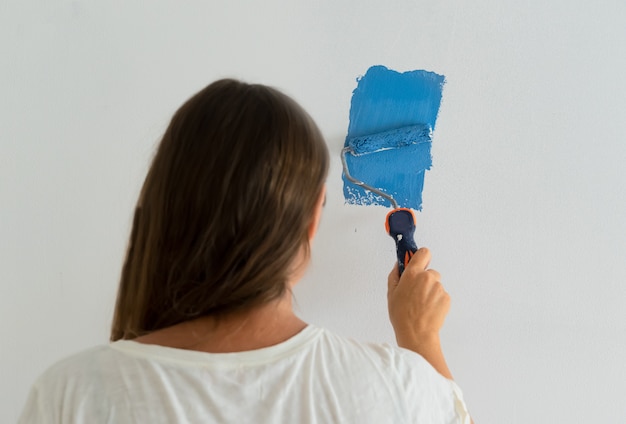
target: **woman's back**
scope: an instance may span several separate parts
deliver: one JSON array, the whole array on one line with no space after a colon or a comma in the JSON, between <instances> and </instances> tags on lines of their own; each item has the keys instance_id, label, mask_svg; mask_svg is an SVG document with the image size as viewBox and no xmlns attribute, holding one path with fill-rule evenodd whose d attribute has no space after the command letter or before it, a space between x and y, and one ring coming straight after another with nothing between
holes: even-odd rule
<instances>
[{"instance_id":1,"label":"woman's back","mask_svg":"<svg viewBox=\"0 0 626 424\"><path fill-rule=\"evenodd\" d=\"M116 423L135 422L158 423L210 422L316 423L374 423L391 422L458 423L463 412L455 409L460 403L454 383L440 375L421 357L412 352L387 345L368 345L347 340L317 327L309 326L285 342L266 348L244 352L216 354L158 346L123 340L78 354L55 365L36 382L21 422L67 423L71 422ZM39 399L38 392L46 395Z\"/></svg>"}]
</instances>

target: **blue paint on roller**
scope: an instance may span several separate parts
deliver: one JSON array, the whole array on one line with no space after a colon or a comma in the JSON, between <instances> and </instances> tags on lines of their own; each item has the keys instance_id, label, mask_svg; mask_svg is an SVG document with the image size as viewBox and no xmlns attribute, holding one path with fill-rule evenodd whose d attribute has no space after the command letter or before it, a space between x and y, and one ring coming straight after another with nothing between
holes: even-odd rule
<instances>
[{"instance_id":1,"label":"blue paint on roller","mask_svg":"<svg viewBox=\"0 0 626 424\"><path fill-rule=\"evenodd\" d=\"M431 142L431 130L430 126L423 124L417 124L387 131L371 135L366 135L349 139L347 143L351 148L351 153L356 156L378 152L389 149L405 147L415 144L427 142Z\"/></svg>"},{"instance_id":2,"label":"blue paint on roller","mask_svg":"<svg viewBox=\"0 0 626 424\"><path fill-rule=\"evenodd\" d=\"M421 210L424 174L432 165L430 150L432 129L434 129L441 100L444 76L422 70L400 73L381 66L373 66L360 78L352 97L348 132L344 146L350 146L353 152L346 155L347 165L353 177L392 195L401 207ZM344 177L344 196L347 203L362 205L376 204L390 206L389 201L350 182Z\"/></svg>"}]
</instances>

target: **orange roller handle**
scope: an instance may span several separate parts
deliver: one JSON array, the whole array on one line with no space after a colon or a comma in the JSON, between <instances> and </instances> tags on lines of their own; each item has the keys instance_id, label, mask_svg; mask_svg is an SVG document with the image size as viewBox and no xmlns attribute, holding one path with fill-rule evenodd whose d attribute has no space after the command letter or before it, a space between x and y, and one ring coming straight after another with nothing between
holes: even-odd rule
<instances>
[{"instance_id":1,"label":"orange roller handle","mask_svg":"<svg viewBox=\"0 0 626 424\"><path fill-rule=\"evenodd\" d=\"M411 209L403 208L396 208L389 212L386 217L385 226L387 232L394 240L396 244L397 256L400 275L402 275L412 256L418 249L414 239L414 234L416 226L416 221L414 213Z\"/></svg>"}]
</instances>

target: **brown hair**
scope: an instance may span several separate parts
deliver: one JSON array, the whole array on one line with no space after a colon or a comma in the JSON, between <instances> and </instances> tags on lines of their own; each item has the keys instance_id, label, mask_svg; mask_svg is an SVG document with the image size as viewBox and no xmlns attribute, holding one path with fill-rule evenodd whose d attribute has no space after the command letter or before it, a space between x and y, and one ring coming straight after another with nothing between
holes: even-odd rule
<instances>
[{"instance_id":1,"label":"brown hair","mask_svg":"<svg viewBox=\"0 0 626 424\"><path fill-rule=\"evenodd\" d=\"M309 238L307 232L328 171L328 151L320 131L307 113L292 99L276 90L262 85L251 85L233 80L220 80L208 86L188 100L175 114L161 141L141 191L136 209L126 258L122 271L110 340L129 339L200 316L216 316L249 308L281 297L285 292L295 258L303 252L308 259Z\"/></svg>"}]
</instances>

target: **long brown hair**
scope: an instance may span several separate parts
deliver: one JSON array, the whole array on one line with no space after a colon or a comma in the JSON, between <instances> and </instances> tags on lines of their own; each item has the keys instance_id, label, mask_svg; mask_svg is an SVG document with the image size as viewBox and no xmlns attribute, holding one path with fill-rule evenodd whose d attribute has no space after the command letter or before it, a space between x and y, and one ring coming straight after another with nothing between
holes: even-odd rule
<instances>
[{"instance_id":1,"label":"long brown hair","mask_svg":"<svg viewBox=\"0 0 626 424\"><path fill-rule=\"evenodd\" d=\"M309 256L308 229L327 174L329 160L327 147L319 130L308 114L291 98L268 86L247 84L234 80L220 80L208 86L189 99L175 114L161 141L143 186L135 211L127 254L122 271L110 340L129 339L200 316L218 316L262 304L281 297L285 292L294 259L302 252Z\"/></svg>"}]
</instances>

